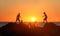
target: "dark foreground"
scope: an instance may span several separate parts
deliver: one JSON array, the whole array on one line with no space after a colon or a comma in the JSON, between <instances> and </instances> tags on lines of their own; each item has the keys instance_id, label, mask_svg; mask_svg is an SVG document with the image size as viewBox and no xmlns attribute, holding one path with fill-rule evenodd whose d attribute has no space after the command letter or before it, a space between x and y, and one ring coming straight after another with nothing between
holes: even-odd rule
<instances>
[{"instance_id":1,"label":"dark foreground","mask_svg":"<svg viewBox=\"0 0 60 36\"><path fill-rule=\"evenodd\" d=\"M8 23L8 24L0 28L0 36L60 36L60 26L57 26L53 23L45 23L44 27L45 28L35 27L30 28L23 23L18 24L14 23Z\"/></svg>"}]
</instances>

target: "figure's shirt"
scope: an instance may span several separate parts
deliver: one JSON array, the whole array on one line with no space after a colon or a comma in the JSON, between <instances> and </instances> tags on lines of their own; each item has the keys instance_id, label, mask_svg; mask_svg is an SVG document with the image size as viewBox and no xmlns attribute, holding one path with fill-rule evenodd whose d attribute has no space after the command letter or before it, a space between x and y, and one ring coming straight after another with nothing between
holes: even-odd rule
<instances>
[{"instance_id":1,"label":"figure's shirt","mask_svg":"<svg viewBox=\"0 0 60 36\"><path fill-rule=\"evenodd\" d=\"M17 17L18 19L20 16L20 14L18 14Z\"/></svg>"},{"instance_id":2,"label":"figure's shirt","mask_svg":"<svg viewBox=\"0 0 60 36\"><path fill-rule=\"evenodd\" d=\"M46 13L45 15L44 13L45 17L47 17Z\"/></svg>"}]
</instances>

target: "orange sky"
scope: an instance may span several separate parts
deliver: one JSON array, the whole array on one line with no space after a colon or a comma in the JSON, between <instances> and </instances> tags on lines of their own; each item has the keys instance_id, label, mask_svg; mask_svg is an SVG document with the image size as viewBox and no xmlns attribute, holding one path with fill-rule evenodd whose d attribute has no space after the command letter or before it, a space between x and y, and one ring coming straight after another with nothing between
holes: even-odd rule
<instances>
[{"instance_id":1,"label":"orange sky","mask_svg":"<svg viewBox=\"0 0 60 36\"><path fill-rule=\"evenodd\" d=\"M55 22L60 22L60 1L59 3L60 0L0 0L0 22L1 22L5 21L3 22L10 21L15 21L16 20L16 16L20 11L22 19L22 20L26 22L30 21L31 19L29 18L35 17L36 19L36 21L40 22L38 21L42 22L43 20L43 16L42 18L44 10L48 16L48 21Z\"/></svg>"}]
</instances>

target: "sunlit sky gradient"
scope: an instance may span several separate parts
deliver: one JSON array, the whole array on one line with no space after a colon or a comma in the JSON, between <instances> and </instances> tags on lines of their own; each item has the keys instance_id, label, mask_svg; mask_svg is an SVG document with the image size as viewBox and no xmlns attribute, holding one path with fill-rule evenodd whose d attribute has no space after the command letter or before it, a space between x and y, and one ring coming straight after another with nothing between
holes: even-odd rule
<instances>
[{"instance_id":1,"label":"sunlit sky gradient","mask_svg":"<svg viewBox=\"0 0 60 36\"><path fill-rule=\"evenodd\" d=\"M43 16L42 18L44 10L48 16L48 21L53 22L60 22L60 0L0 0L0 22L13 21L17 20L16 19L16 16L20 11L22 20L26 22L26 21L30 21L30 18L35 17L36 19L36 21L38 21L42 22L43 20Z\"/></svg>"}]
</instances>

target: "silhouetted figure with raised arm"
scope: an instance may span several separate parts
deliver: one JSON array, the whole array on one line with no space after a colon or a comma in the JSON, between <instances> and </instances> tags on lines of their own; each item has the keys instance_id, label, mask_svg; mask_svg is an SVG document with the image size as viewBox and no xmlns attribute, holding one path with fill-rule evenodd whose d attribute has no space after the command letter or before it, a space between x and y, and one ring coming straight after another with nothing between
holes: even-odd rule
<instances>
[{"instance_id":1,"label":"silhouetted figure with raised arm","mask_svg":"<svg viewBox=\"0 0 60 36\"><path fill-rule=\"evenodd\" d=\"M20 23L20 18L19 20L20 16L20 14L19 12L16 18L16 22L19 21Z\"/></svg>"},{"instance_id":2,"label":"silhouetted figure with raised arm","mask_svg":"<svg viewBox=\"0 0 60 36\"><path fill-rule=\"evenodd\" d=\"M47 24L47 15L44 11L44 16L43 23L46 22Z\"/></svg>"}]
</instances>

